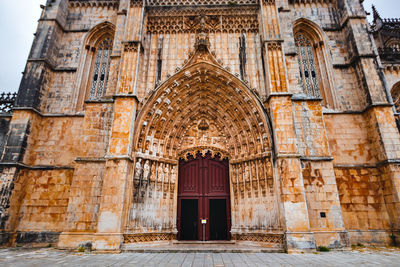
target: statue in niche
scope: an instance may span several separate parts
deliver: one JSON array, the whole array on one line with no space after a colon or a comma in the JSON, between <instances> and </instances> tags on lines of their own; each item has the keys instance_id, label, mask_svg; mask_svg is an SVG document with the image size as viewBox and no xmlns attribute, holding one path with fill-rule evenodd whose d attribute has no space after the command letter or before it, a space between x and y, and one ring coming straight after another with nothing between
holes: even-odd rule
<instances>
[{"instance_id":1,"label":"statue in niche","mask_svg":"<svg viewBox=\"0 0 400 267\"><path fill-rule=\"evenodd\" d=\"M156 178L156 165L153 161L153 165L152 163L151 168L150 180L151 182L155 182Z\"/></svg>"},{"instance_id":2,"label":"statue in niche","mask_svg":"<svg viewBox=\"0 0 400 267\"><path fill-rule=\"evenodd\" d=\"M253 160L250 164L251 164L251 170L252 180L252 184L253 190L256 195L257 198L258 196L258 184L256 168L256 164Z\"/></svg>"},{"instance_id":3,"label":"statue in niche","mask_svg":"<svg viewBox=\"0 0 400 267\"><path fill-rule=\"evenodd\" d=\"M171 176L170 180L171 184L175 184L177 180L177 166L173 166L171 170Z\"/></svg>"},{"instance_id":4,"label":"statue in niche","mask_svg":"<svg viewBox=\"0 0 400 267\"><path fill-rule=\"evenodd\" d=\"M252 179L253 181L257 181L257 175L255 163L253 160L250 164L251 164L251 173Z\"/></svg>"},{"instance_id":5,"label":"statue in niche","mask_svg":"<svg viewBox=\"0 0 400 267\"><path fill-rule=\"evenodd\" d=\"M150 169L150 165L149 160L146 160L143 168L143 180L148 181L149 179Z\"/></svg>"},{"instance_id":6,"label":"statue in niche","mask_svg":"<svg viewBox=\"0 0 400 267\"><path fill-rule=\"evenodd\" d=\"M268 177L272 177L273 175L273 173L272 164L270 160L267 160L267 165L266 163L267 171L267 175Z\"/></svg>"},{"instance_id":7,"label":"statue in niche","mask_svg":"<svg viewBox=\"0 0 400 267\"><path fill-rule=\"evenodd\" d=\"M135 170L135 180L136 180L140 181L142 177L143 171L142 163L142 159L139 158L137 162L136 161ZM135 182L136 184L136 181Z\"/></svg>"},{"instance_id":8,"label":"statue in niche","mask_svg":"<svg viewBox=\"0 0 400 267\"><path fill-rule=\"evenodd\" d=\"M231 182L233 185L236 185L237 181L237 178L236 165L232 165L232 169Z\"/></svg>"},{"instance_id":9,"label":"statue in niche","mask_svg":"<svg viewBox=\"0 0 400 267\"><path fill-rule=\"evenodd\" d=\"M250 170L249 163L245 163L245 180L246 182L250 181Z\"/></svg>"},{"instance_id":10,"label":"statue in niche","mask_svg":"<svg viewBox=\"0 0 400 267\"><path fill-rule=\"evenodd\" d=\"M139 158L136 163L135 168L134 184L134 198L137 199L139 195L140 187L139 189L141 180L143 174L142 159Z\"/></svg>"},{"instance_id":11,"label":"statue in niche","mask_svg":"<svg viewBox=\"0 0 400 267\"><path fill-rule=\"evenodd\" d=\"M169 169L168 164L165 164L164 167L164 183L168 184L169 182Z\"/></svg>"},{"instance_id":12,"label":"statue in niche","mask_svg":"<svg viewBox=\"0 0 400 267\"><path fill-rule=\"evenodd\" d=\"M264 160L258 160L257 163L258 161L259 175L259 180L261 181L265 180L265 175L266 175L264 166L263 161Z\"/></svg>"},{"instance_id":13,"label":"statue in niche","mask_svg":"<svg viewBox=\"0 0 400 267\"><path fill-rule=\"evenodd\" d=\"M243 166L244 165L240 164L237 169L238 169L238 179L239 183L243 183L243 172L242 168L243 170Z\"/></svg>"},{"instance_id":14,"label":"statue in niche","mask_svg":"<svg viewBox=\"0 0 400 267\"><path fill-rule=\"evenodd\" d=\"M163 165L165 164L161 163L160 163L158 167L157 174L157 181L158 183L162 183L164 179L164 174Z\"/></svg>"}]
</instances>

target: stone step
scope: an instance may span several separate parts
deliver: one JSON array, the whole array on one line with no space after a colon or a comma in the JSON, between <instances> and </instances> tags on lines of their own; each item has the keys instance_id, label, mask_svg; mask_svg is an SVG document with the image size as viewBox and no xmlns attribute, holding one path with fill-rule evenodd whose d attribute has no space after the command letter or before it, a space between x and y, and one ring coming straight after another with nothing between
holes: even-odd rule
<instances>
[{"instance_id":1,"label":"stone step","mask_svg":"<svg viewBox=\"0 0 400 267\"><path fill-rule=\"evenodd\" d=\"M144 244L124 244L121 252L148 253L281 253L285 252L283 248L271 247L264 246L256 244L238 244L234 241L210 241L206 242L196 241L174 241L170 243L148 244L142 243Z\"/></svg>"}]
</instances>

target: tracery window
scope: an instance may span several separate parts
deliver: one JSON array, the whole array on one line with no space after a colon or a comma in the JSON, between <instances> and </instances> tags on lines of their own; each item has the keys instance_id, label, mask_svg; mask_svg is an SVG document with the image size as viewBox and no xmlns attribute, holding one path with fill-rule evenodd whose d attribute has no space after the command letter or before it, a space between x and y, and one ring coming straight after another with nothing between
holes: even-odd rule
<instances>
[{"instance_id":1,"label":"tracery window","mask_svg":"<svg viewBox=\"0 0 400 267\"><path fill-rule=\"evenodd\" d=\"M400 132L400 129L400 92L400 81L393 86L393 87L391 91L391 94L395 108L397 112L397 114L395 114L396 122L397 127Z\"/></svg>"},{"instance_id":2,"label":"tracery window","mask_svg":"<svg viewBox=\"0 0 400 267\"><path fill-rule=\"evenodd\" d=\"M391 91L392 99L393 97L393 102L398 113L400 113L400 82L396 84Z\"/></svg>"},{"instance_id":3,"label":"tracery window","mask_svg":"<svg viewBox=\"0 0 400 267\"><path fill-rule=\"evenodd\" d=\"M321 98L321 95L319 81L316 63L314 50L312 42L304 34L300 33L295 36L295 42L298 49L298 60L300 71L299 83L303 89L304 93L309 96Z\"/></svg>"},{"instance_id":4,"label":"tracery window","mask_svg":"<svg viewBox=\"0 0 400 267\"><path fill-rule=\"evenodd\" d=\"M112 49L113 40L110 38L106 38L101 41L97 47L96 52L95 59L92 71L92 79L89 96L89 100L95 100L101 98L106 90L109 76L110 62L110 57Z\"/></svg>"}]
</instances>

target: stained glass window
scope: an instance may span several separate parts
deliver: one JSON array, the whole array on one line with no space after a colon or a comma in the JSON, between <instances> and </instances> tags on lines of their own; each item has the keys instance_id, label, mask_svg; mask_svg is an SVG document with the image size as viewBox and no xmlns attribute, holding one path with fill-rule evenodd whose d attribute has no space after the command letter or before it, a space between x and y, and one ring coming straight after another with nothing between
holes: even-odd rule
<instances>
[{"instance_id":1,"label":"stained glass window","mask_svg":"<svg viewBox=\"0 0 400 267\"><path fill-rule=\"evenodd\" d=\"M112 49L112 39L106 38L101 42L97 48L93 70L92 82L90 91L89 100L95 100L101 98L106 90L109 76L110 60L110 56Z\"/></svg>"},{"instance_id":2,"label":"stained glass window","mask_svg":"<svg viewBox=\"0 0 400 267\"><path fill-rule=\"evenodd\" d=\"M295 38L296 45L298 49L298 59L300 71L299 83L303 89L304 93L309 96L317 97L321 97L319 84L316 65L314 55L313 46L309 39L302 34L297 34Z\"/></svg>"}]
</instances>

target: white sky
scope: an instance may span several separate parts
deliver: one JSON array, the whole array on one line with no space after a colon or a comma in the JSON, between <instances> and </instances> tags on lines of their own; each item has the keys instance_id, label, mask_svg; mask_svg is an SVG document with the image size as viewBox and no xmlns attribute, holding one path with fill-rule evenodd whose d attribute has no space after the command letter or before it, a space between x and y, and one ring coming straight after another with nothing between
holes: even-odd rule
<instances>
[{"instance_id":1,"label":"white sky","mask_svg":"<svg viewBox=\"0 0 400 267\"><path fill-rule=\"evenodd\" d=\"M33 39L33 35L36 31L37 23L41 13L40 4L45 4L46 0L0 0L0 36L2 36L0 44L0 92L14 92L18 90L19 84L22 76L21 73L24 69ZM383 18L400 18L400 0L365 0L364 4L367 11L371 11L371 5L375 4Z\"/></svg>"}]
</instances>

